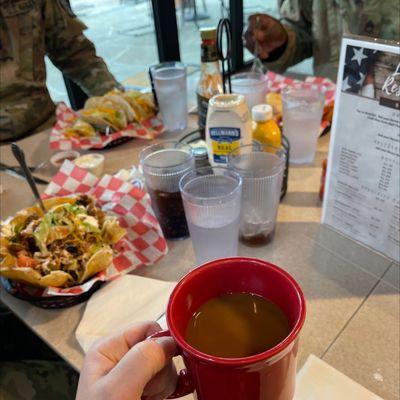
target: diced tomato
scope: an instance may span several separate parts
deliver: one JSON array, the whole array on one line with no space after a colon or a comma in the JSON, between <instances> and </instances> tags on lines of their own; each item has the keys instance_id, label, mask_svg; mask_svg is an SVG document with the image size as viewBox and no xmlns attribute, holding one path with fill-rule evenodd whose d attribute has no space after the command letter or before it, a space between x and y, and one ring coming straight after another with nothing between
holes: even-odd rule
<instances>
[{"instance_id":1,"label":"diced tomato","mask_svg":"<svg viewBox=\"0 0 400 400\"><path fill-rule=\"evenodd\" d=\"M33 268L37 266L39 262L39 261L36 260L30 257L20 253L22 253L21 251L18 255L17 260L18 266L21 267L26 267Z\"/></svg>"}]
</instances>

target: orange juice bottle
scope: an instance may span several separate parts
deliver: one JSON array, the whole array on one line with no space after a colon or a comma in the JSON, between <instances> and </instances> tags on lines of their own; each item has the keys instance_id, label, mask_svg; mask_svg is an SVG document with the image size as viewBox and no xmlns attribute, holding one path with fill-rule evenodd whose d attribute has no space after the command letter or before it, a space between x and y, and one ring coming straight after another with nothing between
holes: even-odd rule
<instances>
[{"instance_id":1,"label":"orange juice bottle","mask_svg":"<svg viewBox=\"0 0 400 400\"><path fill-rule=\"evenodd\" d=\"M278 125L273 118L273 111L271 106L267 104L261 104L253 107L252 110L253 128L252 132L253 140L258 142L264 145L268 145L273 146L279 148L281 147L281 131Z\"/></svg>"}]
</instances>

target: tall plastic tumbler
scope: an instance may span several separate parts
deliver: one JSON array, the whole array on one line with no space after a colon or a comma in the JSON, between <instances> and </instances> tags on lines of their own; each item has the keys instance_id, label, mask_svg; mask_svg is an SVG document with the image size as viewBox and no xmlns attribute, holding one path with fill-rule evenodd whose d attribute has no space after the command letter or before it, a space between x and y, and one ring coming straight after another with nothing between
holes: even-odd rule
<instances>
[{"instance_id":1,"label":"tall plastic tumbler","mask_svg":"<svg viewBox=\"0 0 400 400\"><path fill-rule=\"evenodd\" d=\"M283 148L278 148L266 145L254 144L253 145L241 146L230 153L228 157L228 168L237 173L242 177L243 183L240 228L240 241L244 244L251 246L257 246L264 245L270 242L274 237L277 213L280 199L283 175L285 164L285 153Z\"/></svg>"},{"instance_id":2,"label":"tall plastic tumbler","mask_svg":"<svg viewBox=\"0 0 400 400\"><path fill-rule=\"evenodd\" d=\"M187 174L181 179L180 184L184 207L197 263L202 264L208 261L220 258L236 256L237 252L239 229L240 206L242 186L242 180L238 174L223 167L208 168L198 169Z\"/></svg>"},{"instance_id":3,"label":"tall plastic tumbler","mask_svg":"<svg viewBox=\"0 0 400 400\"><path fill-rule=\"evenodd\" d=\"M152 201L152 206L157 217L165 237L168 239L179 239L187 237L189 233L183 207L182 199L179 187L179 180L187 173L194 170L194 161L193 152L191 147L177 142L164 142L159 144L155 144L144 148L140 154L140 161L145 179L146 185Z\"/></svg>"},{"instance_id":4,"label":"tall plastic tumbler","mask_svg":"<svg viewBox=\"0 0 400 400\"><path fill-rule=\"evenodd\" d=\"M168 131L180 131L186 128L188 116L187 103L187 75L186 66L180 62L164 62L150 68L150 72L152 76L154 86L161 115L165 126Z\"/></svg>"},{"instance_id":5,"label":"tall plastic tumbler","mask_svg":"<svg viewBox=\"0 0 400 400\"><path fill-rule=\"evenodd\" d=\"M303 164L312 163L314 159L319 135L324 103L324 94L322 91L309 88L294 88L288 87L282 91L283 115L283 132L290 142L290 162L296 164Z\"/></svg>"}]
</instances>

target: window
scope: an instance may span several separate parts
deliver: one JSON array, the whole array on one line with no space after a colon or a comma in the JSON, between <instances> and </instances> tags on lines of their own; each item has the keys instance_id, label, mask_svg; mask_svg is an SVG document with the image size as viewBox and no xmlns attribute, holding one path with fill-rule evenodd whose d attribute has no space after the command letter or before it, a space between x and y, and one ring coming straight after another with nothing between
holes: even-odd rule
<instances>
[{"instance_id":1,"label":"window","mask_svg":"<svg viewBox=\"0 0 400 400\"><path fill-rule=\"evenodd\" d=\"M150 65L158 62L158 57L152 6L150 0L70 0L71 7L74 12L88 27L84 34L96 45L97 54L102 57L111 71L118 81L126 85L136 84L131 78L140 72L146 71ZM46 60L49 90L54 101L66 100L68 98L62 77L59 71L52 65L50 61Z\"/></svg>"},{"instance_id":2,"label":"window","mask_svg":"<svg viewBox=\"0 0 400 400\"><path fill-rule=\"evenodd\" d=\"M104 59L110 70L120 82L127 86L134 86L139 83L132 78L138 74L146 74L149 66L160 61L181 60L188 65L188 83L189 103L195 103L195 88L198 80L200 59L200 27L216 26L221 17L230 17L233 28L233 71L241 69L246 63L250 63L254 56L243 47L242 32L246 27L248 15L259 12L278 17L277 0L70 0L73 11L88 27L84 34L95 44L97 52ZM62 100L68 102L67 92L61 74L47 59L46 61L48 76L47 82L52 98L56 101ZM298 72L308 74L312 73L311 59L303 62L288 71L294 73Z\"/></svg>"}]
</instances>

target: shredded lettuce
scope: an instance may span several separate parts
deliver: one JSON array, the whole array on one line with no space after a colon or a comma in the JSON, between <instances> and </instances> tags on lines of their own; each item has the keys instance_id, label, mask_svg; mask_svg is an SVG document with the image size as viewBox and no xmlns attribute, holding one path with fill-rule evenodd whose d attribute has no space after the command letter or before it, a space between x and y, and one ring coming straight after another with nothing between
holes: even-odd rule
<instances>
[{"instance_id":1,"label":"shredded lettuce","mask_svg":"<svg viewBox=\"0 0 400 400\"><path fill-rule=\"evenodd\" d=\"M51 228L52 222L52 213L47 213L40 223L34 232L33 235L34 238L38 247L43 254L47 254L48 252L46 244L48 236L49 236Z\"/></svg>"}]
</instances>

